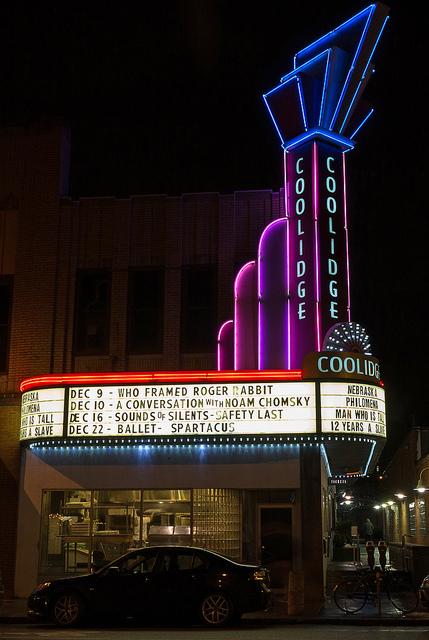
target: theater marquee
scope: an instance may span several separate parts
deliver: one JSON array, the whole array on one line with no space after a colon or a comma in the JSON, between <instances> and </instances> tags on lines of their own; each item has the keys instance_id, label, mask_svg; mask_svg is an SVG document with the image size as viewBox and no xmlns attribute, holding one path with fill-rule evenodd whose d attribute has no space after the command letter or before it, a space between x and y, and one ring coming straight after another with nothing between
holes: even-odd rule
<instances>
[{"instance_id":1,"label":"theater marquee","mask_svg":"<svg viewBox=\"0 0 429 640\"><path fill-rule=\"evenodd\" d=\"M225 374L206 373L207 382L189 382L199 378L183 371L182 382L178 371L171 383L168 375L159 374L154 385L154 375L147 374L143 384L139 383L143 374L134 375L136 383L131 385L133 374L124 374L124 384L120 384L120 374L76 375L63 376L57 379L53 376L23 383L20 439L24 441L54 438L77 439L107 438L120 439L174 437L263 435L281 436L294 434L315 435L323 433L386 436L384 390L378 385L346 382L301 381L301 372L237 372ZM45 385L62 381L59 387ZM84 379L86 384L75 384Z\"/></svg>"},{"instance_id":2,"label":"theater marquee","mask_svg":"<svg viewBox=\"0 0 429 640\"><path fill-rule=\"evenodd\" d=\"M46 389L27 392L23 395L22 408L21 439L64 435L59 432L61 418L65 419L65 437L95 437L199 435L316 433L316 411L315 384L310 382L270 383L196 384L77 387L65 389ZM51 412L51 404L56 402L61 390L65 399L62 412Z\"/></svg>"}]
</instances>

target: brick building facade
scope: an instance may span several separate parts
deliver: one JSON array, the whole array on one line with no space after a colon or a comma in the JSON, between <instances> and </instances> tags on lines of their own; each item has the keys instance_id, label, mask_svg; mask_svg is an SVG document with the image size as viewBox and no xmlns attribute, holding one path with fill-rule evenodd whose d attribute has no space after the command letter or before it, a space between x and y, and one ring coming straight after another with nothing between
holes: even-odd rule
<instances>
[{"instance_id":1,"label":"brick building facade","mask_svg":"<svg viewBox=\"0 0 429 640\"><path fill-rule=\"evenodd\" d=\"M216 193L185 194L181 196L151 195L118 199L111 197L84 198L74 201L67 197L70 143L67 129L59 125L1 131L0 138L0 264L2 282L7 284L12 301L6 310L5 335L7 346L4 370L0 372L0 495L3 537L0 552L0 564L8 592L12 593L16 547L20 450L18 438L20 413L19 385L22 379L42 373L85 371L139 371L215 368L215 348L218 323L231 316L233 280L238 267L255 254L259 236L268 223L284 213L282 192L266 190L241 192L223 195ZM144 354L130 348L127 337L130 275L139 270L162 272L164 296L158 304L162 310L161 349L153 353L146 345ZM78 274L108 273L110 290L108 298L108 326L104 341L87 350L76 336L76 307ZM211 307L202 311L211 314L213 321L203 343L210 346L201 352L197 345L187 344L183 326L186 321L184 282L193 268L207 269L214 278Z\"/></svg>"}]
</instances>

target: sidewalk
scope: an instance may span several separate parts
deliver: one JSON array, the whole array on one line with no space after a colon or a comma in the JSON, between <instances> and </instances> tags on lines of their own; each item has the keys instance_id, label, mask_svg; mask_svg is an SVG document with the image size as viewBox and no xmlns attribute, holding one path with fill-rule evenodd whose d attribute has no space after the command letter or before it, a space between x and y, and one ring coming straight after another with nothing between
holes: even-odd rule
<instances>
[{"instance_id":1,"label":"sidewalk","mask_svg":"<svg viewBox=\"0 0 429 640\"><path fill-rule=\"evenodd\" d=\"M328 566L327 575L326 596L324 604L320 610L311 614L292 616L288 616L287 596L281 600L274 599L272 610L265 612L259 612L245 615L243 619L273 622L319 624L394 625L424 625L429 626L429 608L424 608L421 604L417 611L407 614L403 614L396 609L384 593L381 594L381 613L379 614L377 606L369 601L359 612L352 614L346 614L337 607L333 598L333 587L342 580L356 575L356 571L367 568L367 559L365 548L361 546L361 562L347 561L331 561Z\"/></svg>"},{"instance_id":2,"label":"sidewalk","mask_svg":"<svg viewBox=\"0 0 429 640\"><path fill-rule=\"evenodd\" d=\"M27 613L27 600L15 598L10 600L6 598L0 608L0 624L8 624L6 623L14 624L28 622Z\"/></svg>"},{"instance_id":3,"label":"sidewalk","mask_svg":"<svg viewBox=\"0 0 429 640\"><path fill-rule=\"evenodd\" d=\"M258 612L244 615L243 620L263 622L274 624L328 624L361 625L400 625L405 626L422 625L429 626L429 609L419 608L419 610L409 614L403 614L395 608L385 595L382 595L381 604L381 615L379 615L377 607L370 603L357 613L353 614L347 614L338 609L331 595L326 597L324 604L320 611L296 616L289 616L287 610L287 602L282 603L274 602L272 609L266 612Z\"/></svg>"},{"instance_id":4,"label":"sidewalk","mask_svg":"<svg viewBox=\"0 0 429 640\"><path fill-rule=\"evenodd\" d=\"M353 576L359 571L368 567L366 551L364 546L360 545L360 562L347 561L339 562L331 561L328 566L327 577L326 596L324 605L317 619L320 623L324 622L342 624L369 624L412 625L429 625L429 609L425 608L420 604L417 611L407 614L400 613L390 601L385 593L381 593L381 613L379 613L377 605L369 600L361 610L353 614L347 614L343 612L336 606L333 596L333 588L339 581Z\"/></svg>"}]
</instances>

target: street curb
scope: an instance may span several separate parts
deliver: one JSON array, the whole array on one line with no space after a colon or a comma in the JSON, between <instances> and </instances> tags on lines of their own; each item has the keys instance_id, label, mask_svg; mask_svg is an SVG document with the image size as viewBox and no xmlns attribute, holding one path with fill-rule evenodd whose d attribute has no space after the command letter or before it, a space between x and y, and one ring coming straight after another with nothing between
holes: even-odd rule
<instances>
[{"instance_id":1,"label":"street curb","mask_svg":"<svg viewBox=\"0 0 429 640\"><path fill-rule=\"evenodd\" d=\"M308 624L339 625L372 626L429 626L429 617L425 618L384 617L376 618L358 618L350 615L346 615L342 618L334 617L300 618L295 621L296 624Z\"/></svg>"},{"instance_id":2,"label":"street curb","mask_svg":"<svg viewBox=\"0 0 429 640\"><path fill-rule=\"evenodd\" d=\"M26 617L2 616L0 614L0 624L20 624L29 622L29 618L25 616Z\"/></svg>"},{"instance_id":3,"label":"street curb","mask_svg":"<svg viewBox=\"0 0 429 640\"><path fill-rule=\"evenodd\" d=\"M388 618L384 617L378 618L368 618L344 616L344 618L332 617L303 617L264 619L259 618L249 619L244 619L241 625L251 626L253 622L257 624L276 625L302 625L306 624L311 625L366 626L429 626L429 617L425 618L398 618L392 617Z\"/></svg>"},{"instance_id":4,"label":"street curb","mask_svg":"<svg viewBox=\"0 0 429 640\"><path fill-rule=\"evenodd\" d=\"M242 627L255 625L259 626L264 625L302 625L306 624L317 625L333 625L356 626L429 626L429 616L425 618L398 618L394 617L368 618L359 618L345 615L344 618L332 617L301 617L279 618L264 619L262 618L244 619L241 624ZM0 616L0 624L27 624L31 625L38 622L26 617Z\"/></svg>"}]
</instances>

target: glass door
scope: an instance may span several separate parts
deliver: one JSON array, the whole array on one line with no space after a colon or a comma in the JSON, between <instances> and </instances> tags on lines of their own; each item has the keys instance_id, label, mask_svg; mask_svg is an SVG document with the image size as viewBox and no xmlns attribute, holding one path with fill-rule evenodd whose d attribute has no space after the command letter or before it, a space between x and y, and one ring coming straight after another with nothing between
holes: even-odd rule
<instances>
[{"instance_id":1,"label":"glass door","mask_svg":"<svg viewBox=\"0 0 429 640\"><path fill-rule=\"evenodd\" d=\"M285 589L287 586L289 572L292 566L292 507L283 505L271 505L259 505L259 523L258 521L259 537L258 543L259 549L259 559L261 564L270 570L271 584L273 588Z\"/></svg>"}]
</instances>

